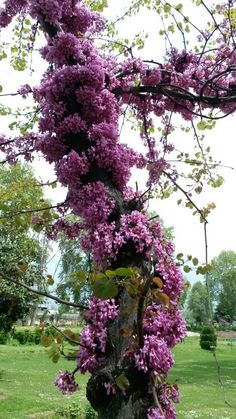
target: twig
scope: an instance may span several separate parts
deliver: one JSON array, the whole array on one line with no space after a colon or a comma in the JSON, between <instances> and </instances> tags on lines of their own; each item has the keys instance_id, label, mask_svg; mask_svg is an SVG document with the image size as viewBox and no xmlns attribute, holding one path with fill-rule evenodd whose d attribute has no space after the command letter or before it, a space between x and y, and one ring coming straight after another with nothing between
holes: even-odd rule
<instances>
[{"instance_id":1,"label":"twig","mask_svg":"<svg viewBox=\"0 0 236 419\"><path fill-rule=\"evenodd\" d=\"M220 385L223 391L224 395L224 403L230 407L234 407L227 401L226 392L224 385L222 381L221 374L221 368L219 363L217 359L215 349L213 348L211 352L212 352L214 358L216 363L218 379Z\"/></svg>"},{"instance_id":2,"label":"twig","mask_svg":"<svg viewBox=\"0 0 236 419\"><path fill-rule=\"evenodd\" d=\"M188 193L173 179L172 179L171 175L169 175L166 171L162 170L162 171L170 180L176 187L178 189L185 195L188 200L200 215L202 219L206 223L208 223L207 219L205 217L202 212L193 201L190 197Z\"/></svg>"},{"instance_id":3,"label":"twig","mask_svg":"<svg viewBox=\"0 0 236 419\"><path fill-rule=\"evenodd\" d=\"M69 337L68 335L58 328L52 323L50 323L51 326L67 340L72 343L76 344L80 346L90 350L92 348L90 347L89 347L80 343L80 342L74 339Z\"/></svg>"},{"instance_id":4,"label":"twig","mask_svg":"<svg viewBox=\"0 0 236 419\"><path fill-rule=\"evenodd\" d=\"M16 280L0 272L0 277L5 280L16 284L24 288L30 292L31 293L49 298L57 302L58 303L72 307L73 307L85 310L89 308L88 307L83 305L67 301L60 298L56 296L42 291L36 290L32 288L24 283L18 280Z\"/></svg>"},{"instance_id":5,"label":"twig","mask_svg":"<svg viewBox=\"0 0 236 419\"><path fill-rule=\"evenodd\" d=\"M28 213L40 212L45 210L54 209L59 207L63 204L61 203L60 203L53 206L49 206L40 208L36 208L31 210L24 210L7 214L3 216L0 216L0 219L3 219L15 217L15 216Z\"/></svg>"}]
</instances>

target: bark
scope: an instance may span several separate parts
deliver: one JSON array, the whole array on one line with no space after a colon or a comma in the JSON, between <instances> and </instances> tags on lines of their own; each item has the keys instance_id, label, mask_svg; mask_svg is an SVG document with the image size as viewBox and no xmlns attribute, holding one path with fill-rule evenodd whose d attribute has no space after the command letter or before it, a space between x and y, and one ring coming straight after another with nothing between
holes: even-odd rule
<instances>
[{"instance_id":1,"label":"bark","mask_svg":"<svg viewBox=\"0 0 236 419\"><path fill-rule=\"evenodd\" d=\"M142 336L140 336L140 303L145 297L144 295L137 297L131 297L124 287L117 299L119 306L119 313L117 318L112 322L108 328L108 339L106 359L105 364L100 367L90 378L87 385L87 397L93 407L98 413L99 419L146 419L147 413L147 409L152 403L152 397L148 390L149 380L147 376L136 368L133 361L125 355L126 350L130 348L134 345L142 346L143 342ZM122 248L115 265L124 266L135 266L139 267L144 276L148 277L148 274L151 270L151 264L145 260L141 255L137 255L133 246L129 244ZM124 375L128 380L130 385L125 393L116 387L117 391L115 395L107 395L104 383L110 382L120 375ZM146 284L150 281L147 279ZM122 333L125 329L126 333ZM145 284L143 288L145 290Z\"/></svg>"},{"instance_id":2,"label":"bark","mask_svg":"<svg viewBox=\"0 0 236 419\"><path fill-rule=\"evenodd\" d=\"M135 368L133 362L129 358L124 356L124 352L129 346L133 344L134 338L122 336L121 333L122 328L131 330L135 333L137 330L137 309L138 299L131 298L127 292L123 291L120 297L119 305L120 303L119 317L109 326L108 352L106 360L106 364L101 366L90 378L87 385L87 397L93 407L98 413L99 419L142 419L146 418L146 414L147 408L150 404L150 397L146 395L148 386L147 377ZM104 383L111 382L111 378L117 377L122 374L129 380L130 385L124 394L118 389L115 395L107 395Z\"/></svg>"}]
</instances>

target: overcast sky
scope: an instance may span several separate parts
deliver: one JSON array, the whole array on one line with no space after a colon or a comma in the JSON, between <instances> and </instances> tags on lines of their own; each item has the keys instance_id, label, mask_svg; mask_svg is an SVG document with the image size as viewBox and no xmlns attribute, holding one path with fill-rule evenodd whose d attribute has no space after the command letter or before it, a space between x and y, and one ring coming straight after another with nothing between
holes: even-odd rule
<instances>
[{"instance_id":1,"label":"overcast sky","mask_svg":"<svg viewBox=\"0 0 236 419\"><path fill-rule=\"evenodd\" d=\"M235 218L236 210L236 199L235 195L236 179L236 171L222 168L221 173L225 179L224 185L217 189L207 187L196 203L200 207L214 201L216 208L209 217L208 232L208 242L209 258L217 256L222 249L236 251L236 222ZM205 250L203 228L197 217L193 217L190 210L182 208L175 203L181 196L176 194L166 201L154 200L150 203L150 209L154 210L163 218L165 225L174 227L176 251L194 255L204 262L204 254ZM218 122L216 130L208 131L205 138L211 147L213 157L224 165L236 167L236 144L235 140L236 130L236 115ZM140 53L144 58L159 59L164 53L164 42L158 35L160 24L153 13L145 11L140 16L121 24L120 29L129 38L142 30L150 32L146 49ZM4 92L14 92L19 85L26 83L33 85L39 81L44 65L40 60L33 65L37 69L32 76L27 72L23 74L10 71L6 62L2 60L0 64L1 74L0 83L4 88ZM54 179L53 169L41 161L34 164L38 176L45 180ZM191 149L192 136L183 136L177 131L172 138L175 144L183 149L186 141L186 148ZM111 6L107 14L110 18L116 16L127 2L123 0L110 0ZM137 139L127 126L123 128L122 135L122 141L129 139L129 144L133 145ZM144 176L136 171L132 181L133 185L137 180L140 190L144 185ZM2 116L1 121L1 131L6 131L7 121ZM54 199L60 201L63 196L63 190L57 190L57 195ZM6 99L0 98L0 103L11 104L12 98ZM50 190L50 197L54 195L55 190ZM191 4L188 0L181 3ZM2 35L7 39L8 33Z\"/></svg>"}]
</instances>

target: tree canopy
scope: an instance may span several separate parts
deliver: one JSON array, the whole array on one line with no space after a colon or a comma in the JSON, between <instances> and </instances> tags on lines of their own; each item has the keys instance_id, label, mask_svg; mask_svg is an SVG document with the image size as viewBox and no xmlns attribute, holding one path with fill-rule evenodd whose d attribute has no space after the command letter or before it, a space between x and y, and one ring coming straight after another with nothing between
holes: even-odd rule
<instances>
[{"instance_id":1,"label":"tree canopy","mask_svg":"<svg viewBox=\"0 0 236 419\"><path fill-rule=\"evenodd\" d=\"M31 285L39 285L43 286L43 278L45 274L45 262L47 257L47 253L38 234L33 234L31 218L32 218L33 210L41 206L44 201L44 196L42 190L33 174L32 169L27 165L17 164L13 166L0 166L0 194L1 198L0 209L0 315L0 328L6 331L10 331L11 327L16 321L24 318L38 299L16 283L6 282L6 278L17 281L21 281L26 284Z\"/></svg>"},{"instance_id":2,"label":"tree canopy","mask_svg":"<svg viewBox=\"0 0 236 419\"><path fill-rule=\"evenodd\" d=\"M235 306L236 298L236 252L232 251L222 251L219 256L214 258L211 263L213 268L209 276L211 292L215 305L215 316L217 320L223 320L227 321L231 323L236 319L236 304Z\"/></svg>"}]
</instances>

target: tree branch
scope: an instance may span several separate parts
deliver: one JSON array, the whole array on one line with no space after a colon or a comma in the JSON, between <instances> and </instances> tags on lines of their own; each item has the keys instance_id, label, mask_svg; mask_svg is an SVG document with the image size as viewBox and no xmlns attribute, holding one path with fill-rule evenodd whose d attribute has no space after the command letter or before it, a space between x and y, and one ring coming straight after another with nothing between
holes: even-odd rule
<instances>
[{"instance_id":1,"label":"tree branch","mask_svg":"<svg viewBox=\"0 0 236 419\"><path fill-rule=\"evenodd\" d=\"M3 219L15 217L15 216L28 213L40 212L45 210L54 209L60 207L61 204L62 206L62 203L51 206L50 206L39 208L28 210L24 210L17 212L10 213L6 215L2 216L0 216L0 219Z\"/></svg>"},{"instance_id":2,"label":"tree branch","mask_svg":"<svg viewBox=\"0 0 236 419\"><path fill-rule=\"evenodd\" d=\"M71 307L73 307L85 310L89 308L88 307L81 304L79 304L67 301L60 298L56 296L42 291L36 290L32 288L24 283L20 281L10 277L0 272L0 277L2 277L2 279L13 283L22 287L29 291L31 293L45 297L53 300L60 304L67 305Z\"/></svg>"},{"instance_id":3,"label":"tree branch","mask_svg":"<svg viewBox=\"0 0 236 419\"><path fill-rule=\"evenodd\" d=\"M200 215L203 221L207 224L208 222L207 220L200 209L197 206L190 197L188 193L173 179L172 178L166 171L162 170L162 171L168 178L176 187L178 189L185 195L188 200Z\"/></svg>"},{"instance_id":4,"label":"tree branch","mask_svg":"<svg viewBox=\"0 0 236 419\"><path fill-rule=\"evenodd\" d=\"M76 344L87 349L91 350L92 349L87 346L82 344L78 341L68 336L68 335L58 328L52 323L49 324L59 333L68 341L72 343Z\"/></svg>"}]
</instances>

